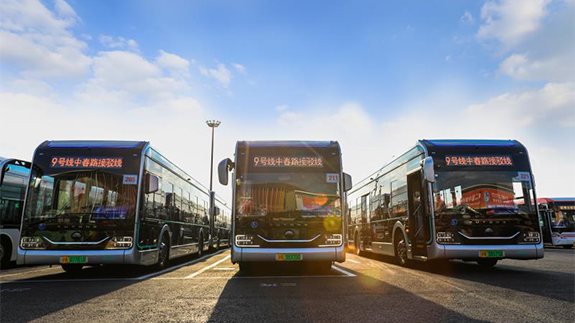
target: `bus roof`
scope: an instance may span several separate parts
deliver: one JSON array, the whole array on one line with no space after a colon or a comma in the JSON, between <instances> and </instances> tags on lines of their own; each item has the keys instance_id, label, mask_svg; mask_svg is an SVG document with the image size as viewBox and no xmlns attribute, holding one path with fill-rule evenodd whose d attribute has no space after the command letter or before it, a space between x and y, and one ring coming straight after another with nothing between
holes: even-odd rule
<instances>
[{"instance_id":1,"label":"bus roof","mask_svg":"<svg viewBox=\"0 0 575 323\"><path fill-rule=\"evenodd\" d=\"M135 148L146 143L143 141L92 141L88 140L86 141L47 141L46 146L53 148Z\"/></svg>"},{"instance_id":2,"label":"bus roof","mask_svg":"<svg viewBox=\"0 0 575 323\"><path fill-rule=\"evenodd\" d=\"M575 202L575 198L565 197L560 197L556 198L538 198L538 203L543 203L560 202Z\"/></svg>"},{"instance_id":3,"label":"bus roof","mask_svg":"<svg viewBox=\"0 0 575 323\"><path fill-rule=\"evenodd\" d=\"M237 142L249 147L326 147L326 148L335 146L339 145L337 141L241 141Z\"/></svg>"},{"instance_id":4,"label":"bus roof","mask_svg":"<svg viewBox=\"0 0 575 323\"><path fill-rule=\"evenodd\" d=\"M509 147L514 146L520 144L515 140L501 140L479 139L470 140L460 139L424 139L420 141L427 146L438 146L442 147L449 146L480 146L503 147Z\"/></svg>"}]
</instances>

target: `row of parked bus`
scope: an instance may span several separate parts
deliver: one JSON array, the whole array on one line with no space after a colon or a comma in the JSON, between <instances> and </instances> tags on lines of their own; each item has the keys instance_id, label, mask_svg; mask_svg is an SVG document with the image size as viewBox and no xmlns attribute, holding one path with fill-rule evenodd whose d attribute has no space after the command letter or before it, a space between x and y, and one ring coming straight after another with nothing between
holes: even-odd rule
<instances>
[{"instance_id":1,"label":"row of parked bus","mask_svg":"<svg viewBox=\"0 0 575 323\"><path fill-rule=\"evenodd\" d=\"M308 262L326 269L335 261L345 262L347 247L359 254L369 252L394 256L398 264L439 259L460 259L488 267L495 265L499 259L542 259L544 243L572 248L575 238L575 199L538 199L527 151L523 145L514 140L420 140L409 150L352 187L351 176L343 172L342 153L338 142L268 141L238 141L233 159L226 158L217 166L221 185L231 184L233 201L230 207L186 173L166 159L146 142L88 141L46 141L38 147L31 163L7 159L1 164L2 255L3 263L17 259L19 264L61 264L66 271L79 271L84 265L117 264L154 265L162 269L170 259L231 244L231 261L245 271L262 262Z\"/></svg>"}]
</instances>

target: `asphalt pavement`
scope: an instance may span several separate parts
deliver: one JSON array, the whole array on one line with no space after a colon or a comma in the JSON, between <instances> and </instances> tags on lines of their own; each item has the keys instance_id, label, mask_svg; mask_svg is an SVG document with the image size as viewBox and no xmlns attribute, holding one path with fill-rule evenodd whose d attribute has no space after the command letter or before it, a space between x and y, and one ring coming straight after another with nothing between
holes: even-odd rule
<instances>
[{"instance_id":1,"label":"asphalt pavement","mask_svg":"<svg viewBox=\"0 0 575 323\"><path fill-rule=\"evenodd\" d=\"M199 258L190 257L173 261L168 269L157 273L150 268L115 266L85 268L78 277L68 275L58 266L41 266L9 269L0 272L0 319L1 323L18 322L309 322L548 322L575 322L575 250L547 249L544 259L529 261L503 260L494 268L485 270L475 264L456 261L447 264L435 263L417 263L408 268L398 267L391 258L376 256L359 256L348 254L346 263L336 263L329 272L310 268L268 266L250 274L239 272L238 266L231 263L229 250L225 249Z\"/></svg>"}]
</instances>

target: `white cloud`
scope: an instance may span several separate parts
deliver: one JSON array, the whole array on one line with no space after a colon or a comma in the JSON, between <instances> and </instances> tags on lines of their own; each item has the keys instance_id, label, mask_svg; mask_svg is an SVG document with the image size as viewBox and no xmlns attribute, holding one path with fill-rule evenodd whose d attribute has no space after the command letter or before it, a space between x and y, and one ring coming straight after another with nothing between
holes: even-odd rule
<instances>
[{"instance_id":1,"label":"white cloud","mask_svg":"<svg viewBox=\"0 0 575 323\"><path fill-rule=\"evenodd\" d=\"M160 55L156 59L156 65L168 70L171 75L179 77L189 77L189 70L190 62L187 60L175 54L168 53L160 49Z\"/></svg>"},{"instance_id":2,"label":"white cloud","mask_svg":"<svg viewBox=\"0 0 575 323\"><path fill-rule=\"evenodd\" d=\"M25 93L29 93L39 95L49 95L52 90L51 86L45 82L33 79L16 79L11 84L14 90L18 92Z\"/></svg>"},{"instance_id":3,"label":"white cloud","mask_svg":"<svg viewBox=\"0 0 575 323\"><path fill-rule=\"evenodd\" d=\"M538 60L530 60L526 54L512 54L501 63L499 67L499 72L503 74L519 80L527 80L536 81L540 80L563 81L573 80L574 75L573 70L569 68L569 61L573 61L573 58L570 59L566 57L564 58L560 56L551 57L547 57L540 61Z\"/></svg>"},{"instance_id":4,"label":"white cloud","mask_svg":"<svg viewBox=\"0 0 575 323\"><path fill-rule=\"evenodd\" d=\"M473 25L474 23L474 19L470 12L467 11L466 10L460 19L460 23L464 25Z\"/></svg>"},{"instance_id":5,"label":"white cloud","mask_svg":"<svg viewBox=\"0 0 575 323\"><path fill-rule=\"evenodd\" d=\"M55 10L57 14L60 18L70 19L75 22L81 20L75 11L68 3L63 0L56 0L55 3Z\"/></svg>"},{"instance_id":6,"label":"white cloud","mask_svg":"<svg viewBox=\"0 0 575 323\"><path fill-rule=\"evenodd\" d=\"M232 65L236 70L238 72L241 74L245 74L246 72L246 70L245 66L242 65L238 63L232 63Z\"/></svg>"},{"instance_id":7,"label":"white cloud","mask_svg":"<svg viewBox=\"0 0 575 323\"><path fill-rule=\"evenodd\" d=\"M209 69L202 67L200 67L200 72L205 76L211 77L212 78L218 81L222 87L227 89L228 88L232 78L233 77L231 72L227 69L225 65L221 63L219 63L217 69Z\"/></svg>"},{"instance_id":8,"label":"white cloud","mask_svg":"<svg viewBox=\"0 0 575 323\"><path fill-rule=\"evenodd\" d=\"M122 37L115 37L107 35L100 35L99 40L102 45L108 48L113 49L128 49L136 51L138 50L138 45L136 41L132 39L126 39Z\"/></svg>"},{"instance_id":9,"label":"white cloud","mask_svg":"<svg viewBox=\"0 0 575 323\"><path fill-rule=\"evenodd\" d=\"M481 17L484 22L479 29L477 35L480 39L496 39L508 47L516 44L524 37L540 28L542 24L542 20L547 14L547 7L551 0L504 0L496 1L490 0L485 3L481 10Z\"/></svg>"},{"instance_id":10,"label":"white cloud","mask_svg":"<svg viewBox=\"0 0 575 323\"><path fill-rule=\"evenodd\" d=\"M24 0L20 1L8 0L3 0L0 4L2 11L0 18L0 43L9 45L0 46L0 63L9 64L20 68L21 74L27 77L48 78L82 77L88 70L91 63L90 57L84 54L86 44L74 37L68 29L74 25L78 20L73 9L61 2L57 2L56 6L60 15L55 15L37 0Z\"/></svg>"},{"instance_id":11,"label":"white cloud","mask_svg":"<svg viewBox=\"0 0 575 323\"><path fill-rule=\"evenodd\" d=\"M275 110L278 112L282 112L287 110L288 109L288 105L284 105L286 104L282 105L279 105L275 107Z\"/></svg>"}]
</instances>

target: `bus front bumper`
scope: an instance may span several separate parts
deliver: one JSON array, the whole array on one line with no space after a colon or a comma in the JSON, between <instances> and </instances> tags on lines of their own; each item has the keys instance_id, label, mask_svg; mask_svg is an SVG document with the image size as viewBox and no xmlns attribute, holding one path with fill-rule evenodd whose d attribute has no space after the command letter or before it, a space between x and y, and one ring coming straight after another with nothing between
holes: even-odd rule
<instances>
[{"instance_id":1,"label":"bus front bumper","mask_svg":"<svg viewBox=\"0 0 575 323\"><path fill-rule=\"evenodd\" d=\"M231 259L233 263L244 262L278 262L277 257L278 254L301 254L303 262L330 261L345 262L345 249L344 245L337 247L305 248L241 248L234 245L232 248Z\"/></svg>"},{"instance_id":2,"label":"bus front bumper","mask_svg":"<svg viewBox=\"0 0 575 323\"><path fill-rule=\"evenodd\" d=\"M433 258L460 259L475 259L480 258L480 251L504 251L504 258L509 259L536 259L543 258L544 254L543 247L543 243L537 244L513 245L446 245L436 244L437 248L430 248L429 251L433 250L435 254L429 254Z\"/></svg>"},{"instance_id":3,"label":"bus front bumper","mask_svg":"<svg viewBox=\"0 0 575 323\"><path fill-rule=\"evenodd\" d=\"M69 256L82 256L86 257L86 263L82 263L86 265L113 264L121 264L132 263L131 258L134 249L122 250L24 250L19 248L18 251L17 264L22 265L38 265L42 264L47 265L61 264L62 257Z\"/></svg>"}]
</instances>

